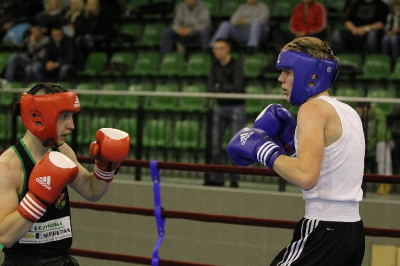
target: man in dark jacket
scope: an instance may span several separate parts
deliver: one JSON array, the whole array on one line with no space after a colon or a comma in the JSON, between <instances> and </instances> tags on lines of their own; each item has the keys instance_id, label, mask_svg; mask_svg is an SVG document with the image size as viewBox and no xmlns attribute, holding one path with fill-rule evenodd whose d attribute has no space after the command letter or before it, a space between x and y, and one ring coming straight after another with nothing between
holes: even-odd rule
<instances>
[{"instance_id":1,"label":"man in dark jacket","mask_svg":"<svg viewBox=\"0 0 400 266\"><path fill-rule=\"evenodd\" d=\"M47 46L45 50L45 55L42 62L35 62L35 64L32 68L32 72L27 74L33 75L33 80L43 82L49 79L50 76L56 76L58 81L68 81L75 72L74 59L75 61L74 50L74 45L73 40L65 36L64 35L61 27L54 27L51 31L51 39Z\"/></svg>"},{"instance_id":2,"label":"man in dark jacket","mask_svg":"<svg viewBox=\"0 0 400 266\"><path fill-rule=\"evenodd\" d=\"M211 67L207 86L209 92L220 93L244 93L244 78L242 62L231 56L229 43L223 39L217 39L213 45L213 52L215 59ZM222 150L222 146L224 139L225 131L229 129L230 133L229 137L232 137L236 130L244 127L246 120L245 102L244 99L228 99L218 98L214 109L213 118L212 141L212 160L213 164L221 164L224 160ZM215 186L224 186L225 181L223 174L217 173L212 175L210 180L206 180L204 185ZM239 175L235 174L230 174L230 187L238 187Z\"/></svg>"}]
</instances>

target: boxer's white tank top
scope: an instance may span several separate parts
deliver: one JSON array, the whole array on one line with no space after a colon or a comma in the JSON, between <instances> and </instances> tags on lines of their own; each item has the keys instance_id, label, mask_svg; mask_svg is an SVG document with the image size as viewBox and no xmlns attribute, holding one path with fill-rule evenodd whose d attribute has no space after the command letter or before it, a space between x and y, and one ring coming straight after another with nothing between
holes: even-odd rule
<instances>
[{"instance_id":1,"label":"boxer's white tank top","mask_svg":"<svg viewBox=\"0 0 400 266\"><path fill-rule=\"evenodd\" d=\"M356 111L348 105L338 101L337 99L325 96L321 96L317 98L324 100L333 106L338 114L341 121L343 130L342 135L336 142L324 148L324 154L318 184L312 189L308 191L303 190L303 197L306 202L306 218L322 220L352 222L360 220L359 211L359 202L363 199L362 183L364 168L365 143L362 123L360 118ZM295 146L297 151L298 144L296 136L295 141Z\"/></svg>"}]
</instances>

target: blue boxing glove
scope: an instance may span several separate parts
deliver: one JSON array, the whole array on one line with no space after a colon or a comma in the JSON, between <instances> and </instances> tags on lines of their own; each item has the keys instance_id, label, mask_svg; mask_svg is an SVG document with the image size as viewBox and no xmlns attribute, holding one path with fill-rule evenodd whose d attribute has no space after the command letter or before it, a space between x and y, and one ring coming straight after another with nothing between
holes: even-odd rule
<instances>
[{"instance_id":1,"label":"blue boxing glove","mask_svg":"<svg viewBox=\"0 0 400 266\"><path fill-rule=\"evenodd\" d=\"M264 130L268 135L277 145L283 149L287 155L294 157L296 156L296 152L294 142L295 131L297 124L297 120L289 110L285 109L282 105L278 104L270 104L259 114L254 123L254 127Z\"/></svg>"},{"instance_id":2,"label":"blue boxing glove","mask_svg":"<svg viewBox=\"0 0 400 266\"><path fill-rule=\"evenodd\" d=\"M237 164L241 166L247 166L252 164L257 161L271 169L276 159L280 155L285 154L282 148L275 144L263 130L255 128L246 127L237 132L230 141L227 146L227 153L230 159Z\"/></svg>"}]
</instances>

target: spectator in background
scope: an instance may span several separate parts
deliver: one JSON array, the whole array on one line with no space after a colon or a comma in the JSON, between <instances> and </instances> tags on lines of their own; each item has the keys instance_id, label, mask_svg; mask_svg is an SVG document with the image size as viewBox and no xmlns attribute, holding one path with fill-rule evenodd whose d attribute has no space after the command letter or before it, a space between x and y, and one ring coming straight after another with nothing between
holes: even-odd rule
<instances>
[{"instance_id":1,"label":"spectator in background","mask_svg":"<svg viewBox=\"0 0 400 266\"><path fill-rule=\"evenodd\" d=\"M51 38L50 42L46 45L45 50L45 54L42 62L38 61L34 62L34 66L32 68L31 77L30 78L35 81L42 82L48 81L50 77L56 77L57 81L61 82L70 80L75 71L75 49L74 45L73 40L66 36L65 37L61 26L53 26L51 33Z\"/></svg>"},{"instance_id":2,"label":"spectator in background","mask_svg":"<svg viewBox=\"0 0 400 266\"><path fill-rule=\"evenodd\" d=\"M8 30L14 26L16 22L15 18L11 15L6 14L2 14L0 18L0 41L2 41L4 36L5 36Z\"/></svg>"},{"instance_id":3,"label":"spectator in background","mask_svg":"<svg viewBox=\"0 0 400 266\"><path fill-rule=\"evenodd\" d=\"M22 47L24 44L24 40L30 28L31 24L28 22L18 22L18 20L13 17L9 15L3 15L5 16L0 16L1 26L0 39L3 43L14 46L15 47Z\"/></svg>"},{"instance_id":4,"label":"spectator in background","mask_svg":"<svg viewBox=\"0 0 400 266\"><path fill-rule=\"evenodd\" d=\"M397 60L400 54L400 30L399 32L400 26L400 0L391 0L391 12L388 14L385 26L385 33L382 39L382 53L391 56L391 69L393 70L395 66Z\"/></svg>"},{"instance_id":5,"label":"spectator in background","mask_svg":"<svg viewBox=\"0 0 400 266\"><path fill-rule=\"evenodd\" d=\"M320 2L313 0L301 0L299 4L294 7L290 18L289 25L290 26L289 30L284 30L280 29L273 32L272 36L278 51L287 43L291 41L296 38L307 36L316 37L323 39L327 25L327 13L325 7Z\"/></svg>"},{"instance_id":6,"label":"spectator in background","mask_svg":"<svg viewBox=\"0 0 400 266\"><path fill-rule=\"evenodd\" d=\"M10 57L5 73L5 79L9 82L14 80L16 72L20 68L24 68L25 73L27 77L27 83L32 82L34 78L28 74L32 73L32 67L34 64L34 62L43 62L45 55L45 48L48 44L50 40L49 36L45 35L43 30L41 26L37 23L32 23L30 28L30 32L25 39L27 50L27 55L19 53L15 53Z\"/></svg>"},{"instance_id":7,"label":"spectator in background","mask_svg":"<svg viewBox=\"0 0 400 266\"><path fill-rule=\"evenodd\" d=\"M244 93L244 78L242 62L238 59L232 57L230 53L230 45L225 39L219 39L214 42L213 51L215 58L211 66L210 73L208 78L207 87L209 92L220 93ZM245 126L246 118L245 103L243 99L217 99L213 115L212 144L212 163L222 165L224 160L223 155L224 153L221 146L224 140L225 132L230 125L230 137L239 130ZM224 186L225 180L222 173L217 173L212 175L210 180L206 180L204 185L211 186ZM239 175L235 174L230 174L230 187L238 187Z\"/></svg>"},{"instance_id":8,"label":"spectator in background","mask_svg":"<svg viewBox=\"0 0 400 266\"><path fill-rule=\"evenodd\" d=\"M172 52L174 44L178 44L178 51L184 52L182 51L185 43L200 43L204 51L208 49L208 44L210 40L211 22L210 12L206 4L200 0L186 0L182 3L178 4L176 10L171 28L164 29L162 33L160 52L161 59L166 53Z\"/></svg>"},{"instance_id":9,"label":"spectator in background","mask_svg":"<svg viewBox=\"0 0 400 266\"><path fill-rule=\"evenodd\" d=\"M64 17L64 23L63 29L64 33L66 36L74 39L76 35L82 35L83 33L82 29L83 30L85 26L84 9L84 4L83 0L70 0L69 11L68 9Z\"/></svg>"},{"instance_id":10,"label":"spectator in background","mask_svg":"<svg viewBox=\"0 0 400 266\"><path fill-rule=\"evenodd\" d=\"M46 0L44 3L44 10L36 14L36 18L37 22L41 25L48 35L49 34L50 34L52 27L62 24L62 23L64 19L64 5L63 0Z\"/></svg>"},{"instance_id":11,"label":"spectator in background","mask_svg":"<svg viewBox=\"0 0 400 266\"><path fill-rule=\"evenodd\" d=\"M382 110L377 106L371 106L371 104L366 102L356 103L356 110L362 119L364 125L366 137L366 167L365 171L368 173L372 173L386 175L393 175L392 162L392 157L391 152L394 146L390 130L388 129L386 121L386 116ZM381 184L377 191L377 195L388 195L391 190L391 184Z\"/></svg>"},{"instance_id":12,"label":"spectator in background","mask_svg":"<svg viewBox=\"0 0 400 266\"><path fill-rule=\"evenodd\" d=\"M214 43L217 39L231 39L236 42L245 43L249 52L256 52L259 48L260 43L263 41L267 41L269 29L270 11L268 6L263 2L256 0L246 0L247 3L240 5L233 15L231 16L230 21L222 22L215 33L209 45L211 47L213 47Z\"/></svg>"},{"instance_id":13,"label":"spectator in background","mask_svg":"<svg viewBox=\"0 0 400 266\"><path fill-rule=\"evenodd\" d=\"M106 9L100 6L99 0L87 0L85 7L84 18L85 16L85 25L81 35L77 36L75 40L76 44L85 61L88 53L92 51L100 48L102 44L106 44L112 36L113 31L112 16L108 13Z\"/></svg>"},{"instance_id":14,"label":"spectator in background","mask_svg":"<svg viewBox=\"0 0 400 266\"><path fill-rule=\"evenodd\" d=\"M346 49L359 49L366 44L367 53L371 54L378 53L380 44L387 15L389 14L389 9L388 5L380 0L359 0L352 4L346 15L345 25L345 29L336 29L333 33L331 41L332 43L332 47L337 54L343 53Z\"/></svg>"}]
</instances>

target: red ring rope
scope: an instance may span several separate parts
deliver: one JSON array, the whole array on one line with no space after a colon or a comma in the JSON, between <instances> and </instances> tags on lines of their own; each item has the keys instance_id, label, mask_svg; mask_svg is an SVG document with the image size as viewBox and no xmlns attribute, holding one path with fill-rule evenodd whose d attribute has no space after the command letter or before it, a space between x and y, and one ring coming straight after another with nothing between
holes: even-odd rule
<instances>
[{"instance_id":1,"label":"red ring rope","mask_svg":"<svg viewBox=\"0 0 400 266\"><path fill-rule=\"evenodd\" d=\"M177 170L200 172L213 173L235 173L253 175L278 176L278 174L271 170L267 168L263 168L235 166L230 166L207 164L182 163L172 162L158 162L156 166L160 169ZM400 184L400 175L388 175L368 174L364 174L363 182L378 183L383 183ZM137 160L127 159L120 164L123 166L128 166L140 168L150 168L150 161L146 160ZM94 163L94 160L88 157L81 156L77 156L79 161L83 163Z\"/></svg>"},{"instance_id":2,"label":"red ring rope","mask_svg":"<svg viewBox=\"0 0 400 266\"><path fill-rule=\"evenodd\" d=\"M265 227L269 227L290 229L294 229L297 224L297 221L291 221L245 217L187 212L178 211L162 210L162 214L164 218L171 218L207 222ZM164 169L203 172L213 172L236 173L254 175L278 176L275 172L266 168L244 167L201 164L186 163L164 162L157 162L157 168ZM151 265L151 258L130 255L71 248L69 254L99 259L136 263L138 264ZM154 209L144 208L98 204L71 201L71 207L76 208L86 208L101 211L106 211L147 216L154 216ZM400 238L400 230L396 229L392 229L364 227L366 236ZM364 174L364 182L383 183L391 183L393 184L400 183L400 176L391 176L371 174ZM210 266L212 265L160 259L159 266ZM143 168L150 168L150 161L140 160L126 160L120 165ZM94 160L88 157L81 156L77 156L79 161L83 163L94 163Z\"/></svg>"}]
</instances>

